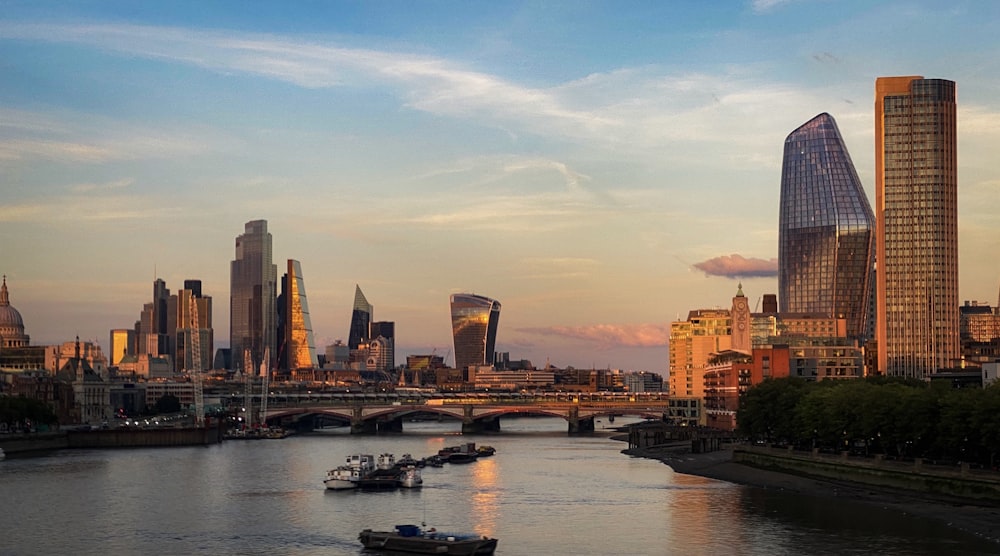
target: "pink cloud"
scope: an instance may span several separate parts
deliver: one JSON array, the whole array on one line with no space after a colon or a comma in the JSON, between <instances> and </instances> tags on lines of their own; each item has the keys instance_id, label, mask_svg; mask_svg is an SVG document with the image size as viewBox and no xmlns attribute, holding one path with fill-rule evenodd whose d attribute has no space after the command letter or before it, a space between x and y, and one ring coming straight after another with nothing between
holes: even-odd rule
<instances>
[{"instance_id":1,"label":"pink cloud","mask_svg":"<svg viewBox=\"0 0 1000 556\"><path fill-rule=\"evenodd\" d=\"M670 330L669 325L661 324L626 324L622 325L608 324L599 324L584 326L556 326L533 328L522 328L517 331L531 334L549 336L556 336L589 342L599 349L609 349L621 347L664 347L668 344Z\"/></svg>"},{"instance_id":2,"label":"pink cloud","mask_svg":"<svg viewBox=\"0 0 1000 556\"><path fill-rule=\"evenodd\" d=\"M709 276L720 276L736 278L755 277L773 277L778 275L778 258L767 260L755 258L748 259L738 254L717 257L692 265Z\"/></svg>"}]
</instances>

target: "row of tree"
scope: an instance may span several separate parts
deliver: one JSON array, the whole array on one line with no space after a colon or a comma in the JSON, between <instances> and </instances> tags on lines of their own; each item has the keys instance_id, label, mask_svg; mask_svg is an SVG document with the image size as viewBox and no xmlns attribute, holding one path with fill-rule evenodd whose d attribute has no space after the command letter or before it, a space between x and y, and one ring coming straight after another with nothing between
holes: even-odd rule
<instances>
[{"instance_id":1,"label":"row of tree","mask_svg":"<svg viewBox=\"0 0 1000 556\"><path fill-rule=\"evenodd\" d=\"M41 425L50 426L57 424L57 416L50 406L42 401L18 396L0 396L0 424L4 430L13 431L28 431Z\"/></svg>"},{"instance_id":2,"label":"row of tree","mask_svg":"<svg viewBox=\"0 0 1000 556\"><path fill-rule=\"evenodd\" d=\"M1000 384L985 388L954 389L947 383L927 383L919 381L874 377L862 380L807 382L794 377L768 380L748 390L741 400L737 416L740 434L752 440L833 451L848 451L902 458L924 458L960 462L974 462L993 468L1000 453Z\"/></svg>"}]
</instances>

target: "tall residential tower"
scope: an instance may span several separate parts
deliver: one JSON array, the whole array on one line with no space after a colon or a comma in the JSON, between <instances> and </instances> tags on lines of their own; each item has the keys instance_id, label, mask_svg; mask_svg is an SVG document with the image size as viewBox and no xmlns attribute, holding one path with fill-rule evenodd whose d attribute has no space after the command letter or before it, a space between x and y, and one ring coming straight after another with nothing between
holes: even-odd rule
<instances>
[{"instance_id":1,"label":"tall residential tower","mask_svg":"<svg viewBox=\"0 0 1000 556\"><path fill-rule=\"evenodd\" d=\"M272 260L272 236L267 230L267 220L256 220L245 223L245 232L235 239L235 259L231 263L230 318L230 343L233 365L241 369L244 365L244 352L249 349L253 368L242 370L256 375L261 363L265 363L268 369L272 363L263 361L266 352L270 360L276 357L276 307L277 269Z\"/></svg>"},{"instance_id":2,"label":"tall residential tower","mask_svg":"<svg viewBox=\"0 0 1000 556\"><path fill-rule=\"evenodd\" d=\"M784 147L779 220L779 302L783 313L809 313L825 317L846 319L850 338L865 340L868 310L872 301L872 280L874 216L835 120L823 112L787 135Z\"/></svg>"},{"instance_id":3,"label":"tall residential tower","mask_svg":"<svg viewBox=\"0 0 1000 556\"><path fill-rule=\"evenodd\" d=\"M958 295L957 164L956 88L954 81L909 76L878 78L876 82L875 109L875 151L877 233L876 237L878 370L886 375L922 378L938 370L957 366L960 357Z\"/></svg>"}]
</instances>

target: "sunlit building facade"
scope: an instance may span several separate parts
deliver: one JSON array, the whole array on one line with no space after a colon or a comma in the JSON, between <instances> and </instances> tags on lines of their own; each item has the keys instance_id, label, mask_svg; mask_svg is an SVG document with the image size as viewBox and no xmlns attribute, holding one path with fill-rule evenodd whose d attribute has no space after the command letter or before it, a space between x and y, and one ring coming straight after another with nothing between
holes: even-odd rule
<instances>
[{"instance_id":1,"label":"sunlit building facade","mask_svg":"<svg viewBox=\"0 0 1000 556\"><path fill-rule=\"evenodd\" d=\"M282 368L290 370L319 367L308 306L305 286L300 261L289 259L287 263L287 272L282 281L282 297L281 317L283 335L280 356Z\"/></svg>"},{"instance_id":2,"label":"sunlit building facade","mask_svg":"<svg viewBox=\"0 0 1000 556\"><path fill-rule=\"evenodd\" d=\"M272 235L268 232L266 220L256 220L245 223L245 233L236 238L235 249L235 259L231 263L230 316L230 347L234 367L256 375L262 362L270 369L270 361L264 362L265 353L270 360L276 357L276 310L277 268L272 261ZM250 357L250 369L244 368L248 352Z\"/></svg>"},{"instance_id":3,"label":"sunlit building facade","mask_svg":"<svg viewBox=\"0 0 1000 556\"><path fill-rule=\"evenodd\" d=\"M718 309L691 310L685 321L675 321L670 324L669 355L669 393L673 396L702 399L705 393L704 373L712 355L731 348L732 340L732 316L730 310Z\"/></svg>"},{"instance_id":4,"label":"sunlit building facade","mask_svg":"<svg viewBox=\"0 0 1000 556\"><path fill-rule=\"evenodd\" d=\"M872 286L874 215L835 121L829 114L823 113L815 117L788 135L784 147L779 224L779 300L781 313L809 313L847 320L848 336L864 341L868 328L866 324L872 297Z\"/></svg>"},{"instance_id":5,"label":"sunlit building facade","mask_svg":"<svg viewBox=\"0 0 1000 556\"><path fill-rule=\"evenodd\" d=\"M878 223L876 238L877 274L877 313L878 371L889 375L923 379L937 370L958 367L960 355L960 331L958 305L957 144L956 90L954 81L908 76L878 78L876 82L875 121L876 214Z\"/></svg>"},{"instance_id":6,"label":"sunlit building facade","mask_svg":"<svg viewBox=\"0 0 1000 556\"><path fill-rule=\"evenodd\" d=\"M491 365L494 359L495 344L501 305L498 301L475 294L453 294L450 299L455 355L455 368L460 370L472 366Z\"/></svg>"}]
</instances>

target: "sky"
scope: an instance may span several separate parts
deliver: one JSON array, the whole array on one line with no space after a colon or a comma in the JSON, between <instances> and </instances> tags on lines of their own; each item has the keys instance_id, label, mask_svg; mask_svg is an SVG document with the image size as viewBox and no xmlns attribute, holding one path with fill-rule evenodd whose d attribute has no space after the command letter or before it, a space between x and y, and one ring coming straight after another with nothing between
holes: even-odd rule
<instances>
[{"instance_id":1,"label":"sky","mask_svg":"<svg viewBox=\"0 0 1000 556\"><path fill-rule=\"evenodd\" d=\"M778 0L702 2L484 2L434 1L242 2L0 1L0 269L33 344L61 343L77 337L107 346L110 328L132 328L158 277L174 292L188 279L201 279L204 293L213 297L216 348L229 345L229 264L246 221L267 219L280 277L289 258L301 262L317 349L347 337L356 284L374 307L374 319L396 322L397 363L409 354L435 352L453 362L448 296L462 292L490 296L503 304L496 349L541 364L667 372L669 323L698 308L729 307L740 283L754 308L763 294L776 292L778 202L784 137L823 111L835 117L870 200L874 205L874 82L878 76L913 75L954 80L958 89L960 299L996 303L1000 278L1000 40L1000 2L902 2Z\"/></svg>"}]
</instances>

